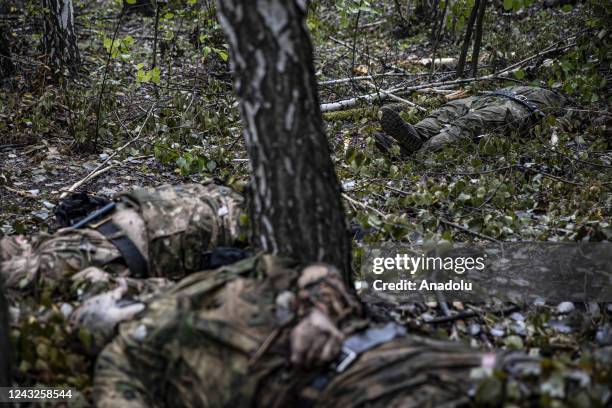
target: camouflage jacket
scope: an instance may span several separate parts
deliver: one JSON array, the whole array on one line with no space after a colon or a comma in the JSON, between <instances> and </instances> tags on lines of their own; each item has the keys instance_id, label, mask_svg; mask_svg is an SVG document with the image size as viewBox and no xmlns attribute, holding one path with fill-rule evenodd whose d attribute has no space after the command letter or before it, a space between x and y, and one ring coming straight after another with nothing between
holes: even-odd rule
<instances>
[{"instance_id":1,"label":"camouflage jacket","mask_svg":"<svg viewBox=\"0 0 612 408\"><path fill-rule=\"evenodd\" d=\"M494 132L507 133L517 131L521 133L527 129L544 114L556 114L567 102L565 98L552 91L543 88L524 86L513 86L496 91L489 94L474 96L450 102L435 110L429 115L414 126L425 143L421 149L437 149L461 139L472 139L487 132ZM514 96L509 97L503 94Z\"/></svg>"},{"instance_id":2,"label":"camouflage jacket","mask_svg":"<svg viewBox=\"0 0 612 408\"><path fill-rule=\"evenodd\" d=\"M178 279L189 273L202 269L203 259L206 251L221 246L232 246L244 239L244 232L241 226L244 203L243 197L229 188L212 184L203 185L197 184L169 185L153 188L136 189L118 196L119 210L135 210L144 223L144 231L130 228L132 224L128 222L121 223L121 227L133 241L143 243L142 251L148 262L149 276ZM113 221L117 220L117 215L113 215Z\"/></svg>"},{"instance_id":3,"label":"camouflage jacket","mask_svg":"<svg viewBox=\"0 0 612 408\"><path fill-rule=\"evenodd\" d=\"M279 301L287 292L296 292L299 265L290 260L269 256L258 256L212 271L205 271L188 276L167 293L149 304L142 318L121 324L119 336L103 351L98 360L94 383L94 399L99 407L146 407L165 406L182 407L205 406L286 406L295 402L301 389L305 388L319 373L315 371L306 371L288 362L290 353L289 332L296 322ZM336 324L348 333L354 330L357 317L350 317Z\"/></svg>"},{"instance_id":4,"label":"camouflage jacket","mask_svg":"<svg viewBox=\"0 0 612 408\"><path fill-rule=\"evenodd\" d=\"M67 277L90 266L100 267L120 275L126 268L120 252L111 241L95 228L111 220L122 231L117 235L127 235L144 257L151 277L181 278L187 274L202 269L202 263L206 252L219 246L233 246L243 239L241 215L243 211L243 198L229 188L215 185L188 184L177 186L167 185L155 188L145 188L118 195L116 209L110 216L77 230L65 228L52 235L42 234L30 240L20 236L1 238L0 243L0 266L8 288L29 288L36 284L39 290L53 290L69 281Z\"/></svg>"}]
</instances>

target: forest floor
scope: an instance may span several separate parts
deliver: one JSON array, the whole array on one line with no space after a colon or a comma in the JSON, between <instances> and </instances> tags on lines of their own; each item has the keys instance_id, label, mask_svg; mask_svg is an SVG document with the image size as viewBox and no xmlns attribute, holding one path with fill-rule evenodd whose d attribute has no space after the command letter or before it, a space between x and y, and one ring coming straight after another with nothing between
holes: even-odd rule
<instances>
[{"instance_id":1,"label":"forest floor","mask_svg":"<svg viewBox=\"0 0 612 408\"><path fill-rule=\"evenodd\" d=\"M363 102L344 110L324 113L335 163L347 199L346 207L355 235L356 271L364 244L382 242L417 244L443 240L454 242L512 241L599 241L612 239L612 146L609 104L610 65L587 74L602 82L590 87L572 82L571 53L581 46L573 37L584 35L590 13L582 3L572 9L544 8L538 4L518 13L491 12L486 20L479 76L491 74L553 46L552 52L531 59L505 78L452 84L454 59L433 69L423 59L432 57L431 27L417 24L399 30L391 6L344 15L333 7L319 5L307 19L315 47L315 67L322 104L331 103L387 89L424 85L421 90L396 94L424 108L405 105L401 115L412 123L459 92L469 95L518 83L539 85L572 92L572 103L561 118L549 117L526 138L489 134L474 143L457 145L442 151L401 160L382 153L375 148L373 135L381 130L376 117L382 103L398 103L392 100ZM0 235L53 231L57 228L53 213L61 194L93 172L103 171L75 189L106 197L135 187L216 179L239 190L248 182L248 168L222 35L208 8L164 12L159 25L157 68L151 64L155 36L153 18L134 15L118 17L120 9L77 0L77 28L84 69L68 81L52 82L52 72L37 55L36 46L40 15L13 16L17 24L18 76L6 81L0 91ZM591 303L492 308L455 302L445 309L438 302L392 306L391 314L414 332L460 340L485 348L513 348L574 359L596 347L612 345L612 305ZM27 323L13 334L23 350L34 342L46 345L18 362L27 382L62 381L88 392L91 362L62 359L62 363L46 361L69 340L48 336L48 325L43 321ZM462 35L454 33L449 23L439 40L435 57L457 59ZM334 84L329 81L373 74L372 80L353 79ZM60 306L47 304L37 311L38 317ZM59 366L53 379L41 367Z\"/></svg>"}]
</instances>

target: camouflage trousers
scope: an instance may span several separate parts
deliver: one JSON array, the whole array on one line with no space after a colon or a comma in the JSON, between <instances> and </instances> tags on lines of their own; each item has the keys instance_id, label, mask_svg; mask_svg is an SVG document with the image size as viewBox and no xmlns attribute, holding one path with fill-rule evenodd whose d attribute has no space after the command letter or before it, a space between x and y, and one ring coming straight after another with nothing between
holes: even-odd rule
<instances>
[{"instance_id":1,"label":"camouflage trousers","mask_svg":"<svg viewBox=\"0 0 612 408\"><path fill-rule=\"evenodd\" d=\"M42 234L29 241L21 236L1 238L0 243L0 270L8 288L25 288L37 285L38 289L53 290L65 283L65 278L88 267L93 266L128 275L121 253L110 240L94 228L110 220L116 224L124 235L128 236L144 257L151 277L180 278L201 268L206 251L221 246L233 246L241 240L240 217L242 213L243 198L228 188L214 185L164 186L156 188L141 189L119 195L117 208L111 216L83 229L63 229L52 235Z\"/></svg>"},{"instance_id":2,"label":"camouflage trousers","mask_svg":"<svg viewBox=\"0 0 612 408\"><path fill-rule=\"evenodd\" d=\"M535 114L525 105L507 97L490 94L492 95L474 96L449 102L433 112L414 126L424 142L422 149L427 150L435 150L460 140L472 140L478 136L490 132L509 133L514 131L522 133L531 126L540 114ZM565 98L551 91L541 88L534 87L516 86L502 89L514 94L519 98L530 104L543 114L554 113L565 104Z\"/></svg>"}]
</instances>

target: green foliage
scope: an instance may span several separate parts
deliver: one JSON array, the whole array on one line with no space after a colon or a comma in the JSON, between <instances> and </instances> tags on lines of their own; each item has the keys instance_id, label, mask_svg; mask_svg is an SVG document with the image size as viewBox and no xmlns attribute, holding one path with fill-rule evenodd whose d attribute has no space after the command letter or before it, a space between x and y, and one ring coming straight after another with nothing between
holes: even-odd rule
<instances>
[{"instance_id":1,"label":"green foliage","mask_svg":"<svg viewBox=\"0 0 612 408\"><path fill-rule=\"evenodd\" d=\"M137 83L148 83L150 82L159 85L160 83L160 71L159 67L155 67L150 70L143 70L144 64L145 63L141 63L136 65L137 73L137 78L136 76Z\"/></svg>"},{"instance_id":2,"label":"green foliage","mask_svg":"<svg viewBox=\"0 0 612 408\"><path fill-rule=\"evenodd\" d=\"M585 103L594 103L602 99L609 98L608 83L605 72L601 70L602 66L608 68L612 67L612 50L610 46L611 40L609 24L612 19L612 6L609 2L604 4L593 1L592 6L593 13L586 19L586 27L590 30L587 34L579 37L577 41L578 46L573 48L560 58L555 60L552 67L552 73L548 81L549 87L560 88L565 92L578 98Z\"/></svg>"},{"instance_id":3,"label":"green foliage","mask_svg":"<svg viewBox=\"0 0 612 408\"><path fill-rule=\"evenodd\" d=\"M503 2L503 6L506 11L512 11L516 12L525 7L529 7L533 2L533 0L504 0Z\"/></svg>"},{"instance_id":4,"label":"green foliage","mask_svg":"<svg viewBox=\"0 0 612 408\"><path fill-rule=\"evenodd\" d=\"M381 9L377 6L375 2L370 0L336 0L335 5L340 18L340 28L348 28L353 22L353 17L359 14L364 14L377 15L381 13Z\"/></svg>"},{"instance_id":5,"label":"green foliage","mask_svg":"<svg viewBox=\"0 0 612 408\"><path fill-rule=\"evenodd\" d=\"M468 19L475 2L474 0L455 0L457 1L452 1L446 19L446 25L450 27L452 23L456 18L456 24L455 28L460 31L465 25Z\"/></svg>"},{"instance_id":6,"label":"green foliage","mask_svg":"<svg viewBox=\"0 0 612 408\"><path fill-rule=\"evenodd\" d=\"M129 61L130 56L129 54L130 46L134 44L135 41L133 37L128 35L121 39L115 39L114 42L111 38L105 37L103 41L103 45L106 50L106 52L110 54L113 59L120 56L123 61Z\"/></svg>"}]
</instances>

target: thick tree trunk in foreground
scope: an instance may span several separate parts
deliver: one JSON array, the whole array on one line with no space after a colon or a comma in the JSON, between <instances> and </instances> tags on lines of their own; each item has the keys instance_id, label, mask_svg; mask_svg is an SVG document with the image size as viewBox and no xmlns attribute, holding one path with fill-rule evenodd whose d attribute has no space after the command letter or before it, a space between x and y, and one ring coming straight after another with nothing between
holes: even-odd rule
<instances>
[{"instance_id":1,"label":"thick tree trunk in foreground","mask_svg":"<svg viewBox=\"0 0 612 408\"><path fill-rule=\"evenodd\" d=\"M11 360L12 356L9 335L9 323L8 308L4 294L4 289L1 276L0 279L0 387L7 387L12 385L11 378Z\"/></svg>"},{"instance_id":2,"label":"thick tree trunk in foreground","mask_svg":"<svg viewBox=\"0 0 612 408\"><path fill-rule=\"evenodd\" d=\"M44 10L46 10L45 15L43 44L45 53L49 56L50 63L57 68L67 67L71 72L75 72L81 64L80 56L76 41L76 37L74 29L74 20L72 0L42 0Z\"/></svg>"},{"instance_id":3,"label":"thick tree trunk in foreground","mask_svg":"<svg viewBox=\"0 0 612 408\"><path fill-rule=\"evenodd\" d=\"M331 158L320 110L313 64L312 46L305 27L306 0L219 0L218 15L229 42L234 76L235 91L240 101L246 144L251 166L253 226L255 245L268 252L288 255L301 261L325 261L338 267L350 281L350 241L345 222L339 184Z\"/></svg>"}]
</instances>

